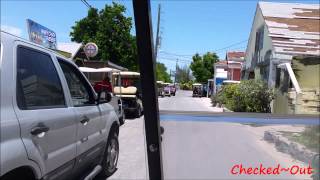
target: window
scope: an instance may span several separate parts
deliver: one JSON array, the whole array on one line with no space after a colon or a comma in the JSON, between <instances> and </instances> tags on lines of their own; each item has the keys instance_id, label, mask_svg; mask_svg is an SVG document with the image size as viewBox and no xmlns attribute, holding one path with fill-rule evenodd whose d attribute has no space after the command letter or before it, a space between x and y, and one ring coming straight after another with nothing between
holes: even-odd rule
<instances>
[{"instance_id":1,"label":"window","mask_svg":"<svg viewBox=\"0 0 320 180\"><path fill-rule=\"evenodd\" d=\"M89 87L89 85L85 82L83 77L77 69L68 63L63 60L58 58L59 62L60 65L65 76L70 92L71 96L74 106L83 106L87 105L94 104L94 97L92 92Z\"/></svg>"},{"instance_id":2,"label":"window","mask_svg":"<svg viewBox=\"0 0 320 180\"><path fill-rule=\"evenodd\" d=\"M65 101L63 91L60 80L50 55L34 50L24 47L18 47L17 56L17 92L16 90L18 108L23 109L39 109L46 108L65 107Z\"/></svg>"},{"instance_id":3,"label":"window","mask_svg":"<svg viewBox=\"0 0 320 180\"><path fill-rule=\"evenodd\" d=\"M280 68L276 68L276 79L275 86L277 89L280 85L280 80L281 76L280 78L281 74L281 69Z\"/></svg>"},{"instance_id":4,"label":"window","mask_svg":"<svg viewBox=\"0 0 320 180\"><path fill-rule=\"evenodd\" d=\"M256 33L256 36L255 49L256 52L260 51L263 47L264 33L264 26L263 26L259 28Z\"/></svg>"}]
</instances>

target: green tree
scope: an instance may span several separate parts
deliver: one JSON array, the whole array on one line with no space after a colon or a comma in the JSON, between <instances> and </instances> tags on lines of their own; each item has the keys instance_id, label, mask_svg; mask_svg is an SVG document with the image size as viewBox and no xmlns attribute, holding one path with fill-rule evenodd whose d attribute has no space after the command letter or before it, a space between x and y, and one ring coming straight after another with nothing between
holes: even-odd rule
<instances>
[{"instance_id":1,"label":"green tree","mask_svg":"<svg viewBox=\"0 0 320 180\"><path fill-rule=\"evenodd\" d=\"M133 35L129 34L132 27L132 18L124 15L126 8L122 5L114 2L110 5L105 5L105 8L99 11L93 7L88 10L88 15L82 19L78 21L76 21L74 26L72 26L72 31L70 32L71 40L80 43L84 44L88 42L93 42L97 44L99 48L99 54L93 59L99 60L110 61L125 67L131 70L138 70L137 55L136 39Z\"/></svg>"},{"instance_id":2,"label":"green tree","mask_svg":"<svg viewBox=\"0 0 320 180\"><path fill-rule=\"evenodd\" d=\"M197 82L204 83L208 81L206 80L213 78L214 72L214 67L213 69L214 63L216 63L218 61L219 57L214 53L213 53L208 52L202 56L201 57L198 53L196 54L192 57L193 61L190 66L190 68L192 71L192 73L195 78Z\"/></svg>"},{"instance_id":3,"label":"green tree","mask_svg":"<svg viewBox=\"0 0 320 180\"><path fill-rule=\"evenodd\" d=\"M177 66L176 71L176 81L179 83L186 83L191 81L192 79L192 77L190 69L188 66L185 66L181 67Z\"/></svg>"},{"instance_id":4,"label":"green tree","mask_svg":"<svg viewBox=\"0 0 320 180\"><path fill-rule=\"evenodd\" d=\"M167 69L165 65L162 63L157 62L156 65L156 77L158 81L170 82L171 83L172 81L169 74L167 73Z\"/></svg>"}]
</instances>

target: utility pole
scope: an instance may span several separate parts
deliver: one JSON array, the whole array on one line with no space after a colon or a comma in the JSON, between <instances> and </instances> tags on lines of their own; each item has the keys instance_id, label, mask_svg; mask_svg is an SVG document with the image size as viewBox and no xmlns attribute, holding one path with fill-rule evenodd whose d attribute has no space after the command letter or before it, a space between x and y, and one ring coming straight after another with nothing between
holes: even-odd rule
<instances>
[{"instance_id":1,"label":"utility pole","mask_svg":"<svg viewBox=\"0 0 320 180\"><path fill-rule=\"evenodd\" d=\"M161 6L159 3L158 8L158 12L157 27L156 37L155 52L154 50L155 54L155 58L157 61L157 56L159 48L160 38L159 32L160 26L160 16L161 10Z\"/></svg>"},{"instance_id":2,"label":"utility pole","mask_svg":"<svg viewBox=\"0 0 320 180\"><path fill-rule=\"evenodd\" d=\"M177 72L178 60L177 58L176 63L175 75L174 80L174 85L176 82L176 78Z\"/></svg>"}]
</instances>

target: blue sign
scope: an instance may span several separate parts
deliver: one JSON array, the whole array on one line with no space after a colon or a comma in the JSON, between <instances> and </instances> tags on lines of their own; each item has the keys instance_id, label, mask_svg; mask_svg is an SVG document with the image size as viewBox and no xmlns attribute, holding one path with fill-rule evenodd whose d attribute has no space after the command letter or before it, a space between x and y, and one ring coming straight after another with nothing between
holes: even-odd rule
<instances>
[{"instance_id":1,"label":"blue sign","mask_svg":"<svg viewBox=\"0 0 320 180\"><path fill-rule=\"evenodd\" d=\"M29 19L27 19L27 24L29 36L30 41L41 45L51 49L57 49L56 33L53 31L33 21Z\"/></svg>"},{"instance_id":2,"label":"blue sign","mask_svg":"<svg viewBox=\"0 0 320 180\"><path fill-rule=\"evenodd\" d=\"M223 81L227 79L228 78L216 78L216 85L222 85Z\"/></svg>"}]
</instances>

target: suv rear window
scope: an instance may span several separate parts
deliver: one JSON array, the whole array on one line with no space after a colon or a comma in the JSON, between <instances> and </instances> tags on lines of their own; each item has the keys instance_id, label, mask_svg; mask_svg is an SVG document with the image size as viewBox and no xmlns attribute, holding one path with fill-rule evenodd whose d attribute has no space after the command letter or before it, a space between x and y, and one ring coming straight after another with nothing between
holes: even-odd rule
<instances>
[{"instance_id":1,"label":"suv rear window","mask_svg":"<svg viewBox=\"0 0 320 180\"><path fill-rule=\"evenodd\" d=\"M63 91L60 80L50 55L34 50L24 47L18 47L17 54L17 104L20 109L39 109L48 108L65 107L65 101Z\"/></svg>"}]
</instances>

